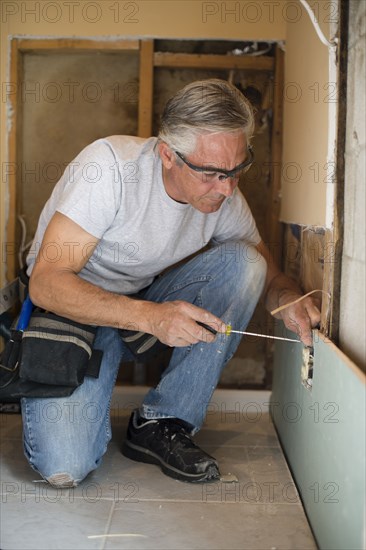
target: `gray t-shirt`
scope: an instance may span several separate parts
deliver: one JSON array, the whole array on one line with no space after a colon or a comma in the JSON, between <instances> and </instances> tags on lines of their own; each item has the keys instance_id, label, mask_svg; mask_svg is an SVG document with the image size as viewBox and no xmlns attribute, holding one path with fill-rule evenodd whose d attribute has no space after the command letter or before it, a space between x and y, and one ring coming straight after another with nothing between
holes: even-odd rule
<instances>
[{"instance_id":1,"label":"gray t-shirt","mask_svg":"<svg viewBox=\"0 0 366 550\"><path fill-rule=\"evenodd\" d=\"M259 244L260 236L248 205L240 191L236 189L232 197L225 200L217 212L206 214L200 212L188 204L179 203L169 197L165 190L162 177L162 163L156 147L157 138L146 139L129 136L111 136L94 142L85 148L68 167L53 191L41 214L33 244L27 258L28 270L30 274L46 228L55 211L62 213L100 241L93 254L79 274L82 278L107 290L121 294L133 294L152 283L154 277L166 268L200 250L209 242L221 243L231 240L243 240L252 245ZM56 245L50 244L43 253L49 256L49 261L56 261L59 252ZM66 244L68 253L74 254L80 244L76 242ZM83 252L87 254L87 245Z\"/></svg>"}]
</instances>

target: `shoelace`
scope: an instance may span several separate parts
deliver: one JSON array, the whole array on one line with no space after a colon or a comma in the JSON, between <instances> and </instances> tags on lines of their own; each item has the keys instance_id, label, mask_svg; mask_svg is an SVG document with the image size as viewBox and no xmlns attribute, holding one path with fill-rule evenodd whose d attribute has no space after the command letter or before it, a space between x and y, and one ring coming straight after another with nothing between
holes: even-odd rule
<instances>
[{"instance_id":1,"label":"shoelace","mask_svg":"<svg viewBox=\"0 0 366 550\"><path fill-rule=\"evenodd\" d=\"M188 445L195 448L195 445L191 439L189 434L187 432L186 423L177 419L170 419L169 418L160 420L160 424L162 432L173 442L178 436L180 440L186 444L184 445L190 444Z\"/></svg>"}]
</instances>

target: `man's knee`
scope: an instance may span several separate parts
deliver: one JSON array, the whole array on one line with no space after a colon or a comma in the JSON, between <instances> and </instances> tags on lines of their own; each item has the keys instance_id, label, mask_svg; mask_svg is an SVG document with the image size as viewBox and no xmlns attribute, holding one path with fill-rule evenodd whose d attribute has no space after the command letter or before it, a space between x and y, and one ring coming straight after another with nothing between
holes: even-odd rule
<instances>
[{"instance_id":1,"label":"man's knee","mask_svg":"<svg viewBox=\"0 0 366 550\"><path fill-rule=\"evenodd\" d=\"M75 476L67 472L63 472L59 473L56 473L49 476L44 479L52 486L56 488L61 488L76 487L82 479L75 479Z\"/></svg>"},{"instance_id":2,"label":"man's knee","mask_svg":"<svg viewBox=\"0 0 366 550\"><path fill-rule=\"evenodd\" d=\"M226 266L225 273L239 273L259 275L261 279L265 277L267 265L265 260L256 247L242 241L228 241L217 246L203 253L203 263L212 262L218 269L221 266Z\"/></svg>"},{"instance_id":3,"label":"man's knee","mask_svg":"<svg viewBox=\"0 0 366 550\"><path fill-rule=\"evenodd\" d=\"M257 291L260 294L263 288L267 271L267 262L255 246L240 241L224 243L220 248L220 253L221 261L226 263L225 273L231 280L234 285L238 288L249 288L253 291Z\"/></svg>"},{"instance_id":4,"label":"man's knee","mask_svg":"<svg viewBox=\"0 0 366 550\"><path fill-rule=\"evenodd\" d=\"M96 463L93 464L88 461L84 463L80 463L74 466L73 466L68 463L64 464L60 464L52 467L48 464L33 464L33 466L49 484L56 488L62 488L75 487L87 477L89 473L97 467Z\"/></svg>"},{"instance_id":5,"label":"man's knee","mask_svg":"<svg viewBox=\"0 0 366 550\"><path fill-rule=\"evenodd\" d=\"M95 457L90 455L77 455L74 451L68 455L64 451L55 449L51 452L44 449L42 453L41 449L37 454L30 457L29 453L25 452L27 458L31 466L49 483L56 488L69 487L75 487L86 478L89 473L96 469L99 465L102 457Z\"/></svg>"},{"instance_id":6,"label":"man's knee","mask_svg":"<svg viewBox=\"0 0 366 550\"><path fill-rule=\"evenodd\" d=\"M245 259L246 263L244 271L244 277L262 291L265 281L267 272L267 263L265 259L255 247L247 245L244 245L245 253Z\"/></svg>"}]
</instances>

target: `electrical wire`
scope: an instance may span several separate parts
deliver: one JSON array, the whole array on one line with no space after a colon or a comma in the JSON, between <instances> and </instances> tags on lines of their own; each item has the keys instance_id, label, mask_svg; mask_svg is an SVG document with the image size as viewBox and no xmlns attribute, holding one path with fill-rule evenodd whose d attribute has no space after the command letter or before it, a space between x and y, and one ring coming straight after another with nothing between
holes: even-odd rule
<instances>
[{"instance_id":1,"label":"electrical wire","mask_svg":"<svg viewBox=\"0 0 366 550\"><path fill-rule=\"evenodd\" d=\"M270 314L274 316L277 313L301 301L307 297L317 292L321 292L327 295L330 300L331 298L331 294L321 289L316 289L307 293L299 298L294 300L279 307L271 311Z\"/></svg>"},{"instance_id":2,"label":"electrical wire","mask_svg":"<svg viewBox=\"0 0 366 550\"><path fill-rule=\"evenodd\" d=\"M329 48L333 49L337 48L337 41L335 38L335 40L331 42L327 39L322 31L313 11L307 1L308 0L299 0L307 12L321 42Z\"/></svg>"},{"instance_id":3,"label":"electrical wire","mask_svg":"<svg viewBox=\"0 0 366 550\"><path fill-rule=\"evenodd\" d=\"M265 49L261 50L258 49L258 42L254 41L250 45L243 48L243 51L239 48L237 48L228 53L232 54L230 55L234 55L241 56L239 55L250 56L261 56L267 54L272 48L272 44L267 42L267 45ZM250 48L252 48L252 51L250 51Z\"/></svg>"}]
</instances>

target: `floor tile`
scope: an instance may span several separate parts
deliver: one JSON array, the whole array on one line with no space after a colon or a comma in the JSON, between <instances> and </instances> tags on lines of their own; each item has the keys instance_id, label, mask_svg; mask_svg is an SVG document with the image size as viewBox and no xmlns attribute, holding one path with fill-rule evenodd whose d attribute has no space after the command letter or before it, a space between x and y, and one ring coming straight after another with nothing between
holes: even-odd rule
<instances>
[{"instance_id":1,"label":"floor tile","mask_svg":"<svg viewBox=\"0 0 366 550\"><path fill-rule=\"evenodd\" d=\"M109 501L90 499L76 499L71 492L67 497L60 495L45 484L34 485L32 494L30 485L16 496L2 496L1 511L1 528L0 544L2 549L11 550L46 550L55 549L70 550L101 549L101 538L104 534L113 504Z\"/></svg>"},{"instance_id":2,"label":"floor tile","mask_svg":"<svg viewBox=\"0 0 366 550\"><path fill-rule=\"evenodd\" d=\"M269 505L242 505L230 503L192 503L188 506L181 502L168 503L164 502L140 502L131 504L116 505L106 541L106 549L151 550L161 549L180 550L204 549L257 550L271 549L292 550L316 549L311 533L304 516L294 512L288 507Z\"/></svg>"},{"instance_id":3,"label":"floor tile","mask_svg":"<svg viewBox=\"0 0 366 550\"><path fill-rule=\"evenodd\" d=\"M21 438L13 439L2 439L0 446L0 462L1 484L1 492L3 492L6 483L18 482L19 480L31 482L33 480L41 477L31 469L23 453L23 446Z\"/></svg>"},{"instance_id":4,"label":"floor tile","mask_svg":"<svg viewBox=\"0 0 366 550\"><path fill-rule=\"evenodd\" d=\"M316 547L294 484L268 413L252 415L236 411L231 415L221 410L207 416L207 420L195 439L205 450L217 458L222 474L232 473L237 477L237 483L192 484L176 481L164 475L157 466L133 462L121 454L120 449L126 432L130 411L126 408L112 412L113 437L100 467L75 489L56 490L41 480L40 476L30 468L23 454L21 416L17 415L0 415L1 443L1 506L2 532L0 546L3 550L51 549L142 549L205 549L209 550L230 549L312 549ZM19 530L20 517L23 526Z\"/></svg>"},{"instance_id":5,"label":"floor tile","mask_svg":"<svg viewBox=\"0 0 366 550\"><path fill-rule=\"evenodd\" d=\"M277 436L269 414L259 412L258 415L242 414L238 412L231 413L225 411L208 416L202 430L196 435L196 442L201 445L207 444L215 446L241 445L260 446L277 446L279 445Z\"/></svg>"}]
</instances>

